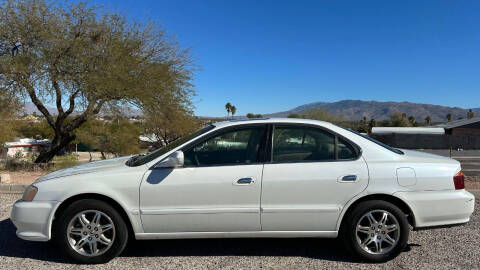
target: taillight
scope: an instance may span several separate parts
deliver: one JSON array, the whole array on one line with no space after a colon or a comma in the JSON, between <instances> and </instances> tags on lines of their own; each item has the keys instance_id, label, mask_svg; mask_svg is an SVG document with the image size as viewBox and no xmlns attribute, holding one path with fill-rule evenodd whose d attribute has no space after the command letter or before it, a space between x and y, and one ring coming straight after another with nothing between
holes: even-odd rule
<instances>
[{"instance_id":1,"label":"taillight","mask_svg":"<svg viewBox=\"0 0 480 270\"><path fill-rule=\"evenodd\" d=\"M465 188L464 179L465 178L463 173L464 172L460 171L453 177L454 185L456 190L464 189Z\"/></svg>"}]
</instances>

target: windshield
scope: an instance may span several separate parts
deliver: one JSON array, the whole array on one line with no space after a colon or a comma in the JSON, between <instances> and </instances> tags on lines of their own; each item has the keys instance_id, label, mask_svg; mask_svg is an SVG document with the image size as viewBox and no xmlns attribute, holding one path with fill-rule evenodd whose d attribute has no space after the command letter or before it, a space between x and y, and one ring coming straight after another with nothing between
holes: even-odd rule
<instances>
[{"instance_id":1,"label":"windshield","mask_svg":"<svg viewBox=\"0 0 480 270\"><path fill-rule=\"evenodd\" d=\"M143 165L159 157L175 148L192 139L205 133L216 127L214 125L209 125L189 135L180 138L169 144L168 145L153 151L145 155L140 155L132 157L126 164L129 166L136 166Z\"/></svg>"},{"instance_id":2,"label":"windshield","mask_svg":"<svg viewBox=\"0 0 480 270\"><path fill-rule=\"evenodd\" d=\"M397 154L403 155L404 153L400 150L396 148L390 146L374 139L368 136L362 134L349 128L341 127L343 126L335 125L341 128L351 132L362 137L383 147Z\"/></svg>"}]
</instances>

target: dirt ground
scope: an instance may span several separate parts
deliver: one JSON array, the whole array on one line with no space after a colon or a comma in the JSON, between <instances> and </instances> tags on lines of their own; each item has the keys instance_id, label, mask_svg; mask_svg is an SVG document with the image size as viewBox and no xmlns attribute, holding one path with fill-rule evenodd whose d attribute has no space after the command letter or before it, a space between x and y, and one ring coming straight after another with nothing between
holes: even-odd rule
<instances>
[{"instance_id":1,"label":"dirt ground","mask_svg":"<svg viewBox=\"0 0 480 270\"><path fill-rule=\"evenodd\" d=\"M44 175L49 172L44 171L26 172L16 172L0 171L0 183L5 184L3 183L8 183L23 184L28 185L32 183L39 177Z\"/></svg>"},{"instance_id":2,"label":"dirt ground","mask_svg":"<svg viewBox=\"0 0 480 270\"><path fill-rule=\"evenodd\" d=\"M466 189L475 190L480 190L480 176L466 176L466 178L465 185Z\"/></svg>"},{"instance_id":3,"label":"dirt ground","mask_svg":"<svg viewBox=\"0 0 480 270\"><path fill-rule=\"evenodd\" d=\"M4 171L0 170L0 183L6 183L23 184L28 185L32 183L39 177L49 173L49 171L35 171L31 172L27 171L14 171L16 172L8 171ZM92 157L92 161L97 161L102 159L100 152L77 152L78 160L78 164L86 163L90 161L90 156ZM106 158L111 158L114 156L106 154Z\"/></svg>"}]
</instances>

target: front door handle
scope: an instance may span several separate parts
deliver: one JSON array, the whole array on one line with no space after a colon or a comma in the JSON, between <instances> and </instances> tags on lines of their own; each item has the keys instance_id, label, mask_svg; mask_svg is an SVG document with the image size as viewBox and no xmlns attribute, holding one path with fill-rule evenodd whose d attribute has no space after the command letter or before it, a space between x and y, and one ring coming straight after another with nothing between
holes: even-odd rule
<instances>
[{"instance_id":1,"label":"front door handle","mask_svg":"<svg viewBox=\"0 0 480 270\"><path fill-rule=\"evenodd\" d=\"M254 182L253 178L249 177L245 178L242 178L237 180L236 183L238 185L246 185L253 184Z\"/></svg>"},{"instance_id":2,"label":"front door handle","mask_svg":"<svg viewBox=\"0 0 480 270\"><path fill-rule=\"evenodd\" d=\"M353 182L357 180L357 175L345 175L347 176L343 176L341 179L341 181L346 182Z\"/></svg>"}]
</instances>

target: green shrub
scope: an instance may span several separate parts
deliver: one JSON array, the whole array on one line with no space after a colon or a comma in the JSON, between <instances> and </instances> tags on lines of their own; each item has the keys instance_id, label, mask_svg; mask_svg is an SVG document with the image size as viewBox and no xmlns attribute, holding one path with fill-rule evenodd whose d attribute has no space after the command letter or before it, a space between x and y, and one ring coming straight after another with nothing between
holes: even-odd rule
<instances>
[{"instance_id":1,"label":"green shrub","mask_svg":"<svg viewBox=\"0 0 480 270\"><path fill-rule=\"evenodd\" d=\"M56 170L68 168L78 165L79 162L78 161L77 156L73 154L69 154L69 155L58 156L54 157L53 161L52 161L54 164L54 170Z\"/></svg>"},{"instance_id":2,"label":"green shrub","mask_svg":"<svg viewBox=\"0 0 480 270\"><path fill-rule=\"evenodd\" d=\"M0 169L7 171L53 171L66 168L72 167L78 164L77 156L73 155L56 156L51 163L34 163L36 155L27 154L29 155L18 157L16 156L12 158L8 158L0 164Z\"/></svg>"}]
</instances>

